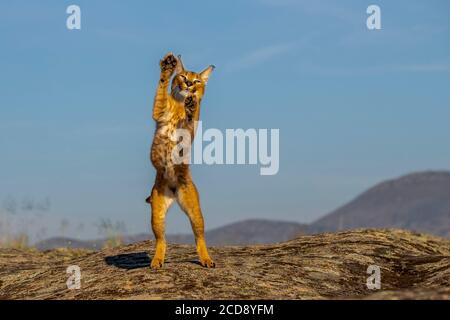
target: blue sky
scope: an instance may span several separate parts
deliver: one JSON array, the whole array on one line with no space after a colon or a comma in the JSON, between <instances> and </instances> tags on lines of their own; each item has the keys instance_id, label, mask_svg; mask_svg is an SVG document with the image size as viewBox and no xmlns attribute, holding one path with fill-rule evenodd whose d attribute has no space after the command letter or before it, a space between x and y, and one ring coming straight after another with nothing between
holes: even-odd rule
<instances>
[{"instance_id":1,"label":"blue sky","mask_svg":"<svg viewBox=\"0 0 450 320\"><path fill-rule=\"evenodd\" d=\"M144 202L155 176L148 158L154 127L151 117L152 100L159 73L158 61L168 51L182 54L188 68L199 71L211 63L218 66L209 82L202 108L202 119L206 128L280 128L280 172L274 176L260 176L258 166L194 166L193 173L199 189L208 229L247 218L262 218L310 222L341 205L377 182L411 172L430 169L450 169L450 26L448 1L304 1L282 0L210 1L29 1L0 2L0 148L0 201L51 198L51 210L33 217L29 232L45 226L47 236L61 233L60 223L64 218L71 222L67 235L86 237L96 236L95 223L102 218L125 222L129 233L149 231L150 209ZM167 232L189 232L189 222L175 206L168 215ZM71 4L80 5L82 12L82 30L69 32L66 27L66 8ZM381 6L382 30L370 31L366 28L366 9L371 3Z\"/></svg>"}]
</instances>

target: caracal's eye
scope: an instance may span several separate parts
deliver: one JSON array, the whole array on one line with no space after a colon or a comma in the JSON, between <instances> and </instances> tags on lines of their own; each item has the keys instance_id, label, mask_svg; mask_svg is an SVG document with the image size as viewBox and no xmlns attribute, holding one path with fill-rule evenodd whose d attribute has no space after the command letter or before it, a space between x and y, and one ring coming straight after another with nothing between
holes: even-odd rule
<instances>
[{"instance_id":1,"label":"caracal's eye","mask_svg":"<svg viewBox=\"0 0 450 320\"><path fill-rule=\"evenodd\" d=\"M180 75L183 81L186 81L187 80L186 76L182 75Z\"/></svg>"},{"instance_id":2,"label":"caracal's eye","mask_svg":"<svg viewBox=\"0 0 450 320\"><path fill-rule=\"evenodd\" d=\"M196 84L200 84L201 82L201 80L197 79L195 79L194 82Z\"/></svg>"}]
</instances>

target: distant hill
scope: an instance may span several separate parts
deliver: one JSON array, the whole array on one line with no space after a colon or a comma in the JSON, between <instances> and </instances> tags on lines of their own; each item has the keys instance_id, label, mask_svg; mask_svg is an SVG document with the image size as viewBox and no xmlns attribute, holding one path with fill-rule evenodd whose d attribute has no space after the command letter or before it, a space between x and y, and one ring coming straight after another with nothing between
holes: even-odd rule
<instances>
[{"instance_id":1,"label":"distant hill","mask_svg":"<svg viewBox=\"0 0 450 320\"><path fill-rule=\"evenodd\" d=\"M400 228L442 236L450 236L450 172L443 172L431 171L412 174L378 184L349 203L322 218L310 225L311 232L330 232L358 228Z\"/></svg>"},{"instance_id":2,"label":"distant hill","mask_svg":"<svg viewBox=\"0 0 450 320\"><path fill-rule=\"evenodd\" d=\"M47 239L38 242L33 246L40 250L48 250L60 248L80 249L84 249L99 250L103 248L106 241L102 239L94 240L81 240L63 237L55 237Z\"/></svg>"},{"instance_id":3,"label":"distant hill","mask_svg":"<svg viewBox=\"0 0 450 320\"><path fill-rule=\"evenodd\" d=\"M286 241L302 234L306 234L308 229L307 225L292 222L274 221L254 219L234 223L221 227L207 231L205 235L209 245L235 245L258 244L268 244ZM97 250L102 248L107 241L103 239L82 241L74 239L57 237L59 238L51 238L34 244L38 250L47 250L57 248L70 248L77 249L81 248ZM166 236L168 242L177 243L194 244L194 238L192 234L178 234ZM149 234L139 234L132 236L126 236L122 239L124 244L129 244L147 240L154 238Z\"/></svg>"},{"instance_id":4,"label":"distant hill","mask_svg":"<svg viewBox=\"0 0 450 320\"><path fill-rule=\"evenodd\" d=\"M427 172L415 173L381 183L368 190L349 203L309 225L292 222L261 220L255 219L238 222L207 231L206 236L209 245L231 245L268 244L286 241L299 235L326 232L332 232L360 228L399 228L432 234L445 237L450 237L450 172L429 171ZM106 240L83 241L64 238L52 238L35 244L38 249L43 250L63 247L74 248L85 248L97 250L103 247ZM194 243L193 234L167 235L168 242L190 244ZM123 237L123 244L129 244L152 239L154 238L149 233Z\"/></svg>"},{"instance_id":5,"label":"distant hill","mask_svg":"<svg viewBox=\"0 0 450 320\"><path fill-rule=\"evenodd\" d=\"M297 236L308 233L308 225L291 222L275 221L254 219L234 223L221 227L207 231L205 235L209 245L234 245L257 244L265 244L281 242L289 240ZM190 234L186 235L173 235L168 237L169 241L177 243L194 243L194 239L193 235Z\"/></svg>"}]
</instances>

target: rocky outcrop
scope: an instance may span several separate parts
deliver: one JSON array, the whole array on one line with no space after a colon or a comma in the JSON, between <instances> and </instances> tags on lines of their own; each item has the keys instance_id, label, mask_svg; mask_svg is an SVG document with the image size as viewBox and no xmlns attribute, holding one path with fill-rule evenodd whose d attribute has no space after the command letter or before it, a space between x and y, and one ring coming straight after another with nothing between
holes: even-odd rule
<instances>
[{"instance_id":1,"label":"rocky outcrop","mask_svg":"<svg viewBox=\"0 0 450 320\"><path fill-rule=\"evenodd\" d=\"M361 230L349 232L303 236L287 242L271 245L212 247L210 252L216 261L217 269L204 269L197 262L195 247L188 245L169 245L164 269L159 271L150 270L149 266L154 247L150 240L122 247L95 252L80 250L60 250L44 252L7 249L0 250L0 299L345 299L349 298L372 299L412 299L419 298L448 299L450 284L450 242L439 238L397 230ZM66 272L67 266L76 265L80 267L82 277L80 290L68 290L66 282L69 276ZM367 268L371 265L379 266L381 271L381 290L369 290L366 285L368 275Z\"/></svg>"}]
</instances>

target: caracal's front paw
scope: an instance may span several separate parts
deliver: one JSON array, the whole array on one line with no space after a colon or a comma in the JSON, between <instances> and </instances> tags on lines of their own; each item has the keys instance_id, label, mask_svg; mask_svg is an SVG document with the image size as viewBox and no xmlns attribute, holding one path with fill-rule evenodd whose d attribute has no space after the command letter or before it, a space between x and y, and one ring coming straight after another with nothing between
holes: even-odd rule
<instances>
[{"instance_id":1,"label":"caracal's front paw","mask_svg":"<svg viewBox=\"0 0 450 320\"><path fill-rule=\"evenodd\" d=\"M170 78L175 71L178 64L178 60L177 59L173 54L174 53L169 53L164 56L164 57L160 62L161 72L164 78Z\"/></svg>"},{"instance_id":2,"label":"caracal's front paw","mask_svg":"<svg viewBox=\"0 0 450 320\"><path fill-rule=\"evenodd\" d=\"M152 261L151 264L151 269L156 270L162 269L164 264L164 259L162 259L160 258L155 256Z\"/></svg>"},{"instance_id":3,"label":"caracal's front paw","mask_svg":"<svg viewBox=\"0 0 450 320\"><path fill-rule=\"evenodd\" d=\"M185 108L189 110L190 111L194 111L196 107L197 103L197 99L196 96L192 95L190 95L186 97L184 104L185 104Z\"/></svg>"},{"instance_id":4,"label":"caracal's front paw","mask_svg":"<svg viewBox=\"0 0 450 320\"><path fill-rule=\"evenodd\" d=\"M203 267L208 268L215 268L216 266L215 262L209 257L205 257L207 258L200 258L200 262Z\"/></svg>"}]
</instances>

